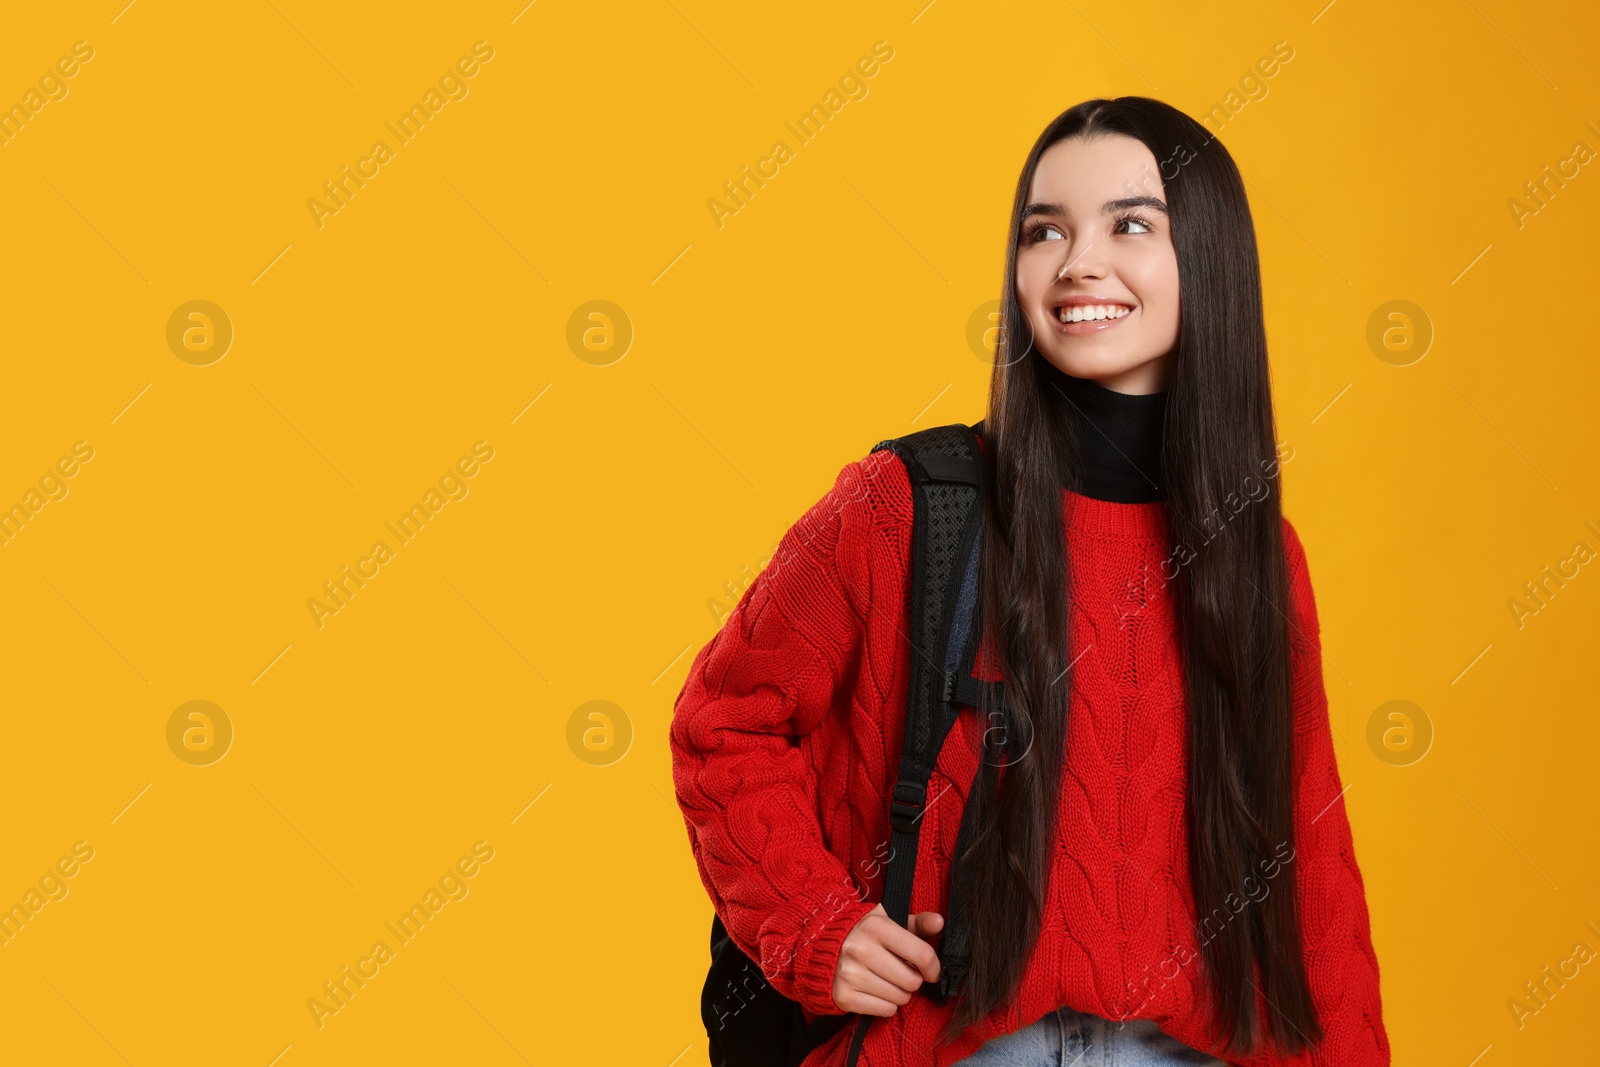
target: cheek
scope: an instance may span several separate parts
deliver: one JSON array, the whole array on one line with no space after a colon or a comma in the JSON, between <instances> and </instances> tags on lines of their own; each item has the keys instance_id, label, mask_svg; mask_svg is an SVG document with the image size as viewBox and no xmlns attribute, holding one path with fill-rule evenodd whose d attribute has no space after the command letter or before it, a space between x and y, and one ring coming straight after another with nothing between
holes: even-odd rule
<instances>
[{"instance_id":1,"label":"cheek","mask_svg":"<svg viewBox=\"0 0 1600 1067\"><path fill-rule=\"evenodd\" d=\"M1152 324L1169 325L1175 330L1177 324L1180 301L1179 281L1175 261L1170 252L1165 255L1152 257L1130 266L1124 277L1131 290L1138 299Z\"/></svg>"},{"instance_id":2,"label":"cheek","mask_svg":"<svg viewBox=\"0 0 1600 1067\"><path fill-rule=\"evenodd\" d=\"M1053 273L1045 257L1030 256L1019 256L1016 275L1018 300L1025 312L1032 312L1048 290L1053 279Z\"/></svg>"},{"instance_id":3,"label":"cheek","mask_svg":"<svg viewBox=\"0 0 1600 1067\"><path fill-rule=\"evenodd\" d=\"M1017 297L1025 310L1036 290L1036 285L1034 278L1036 272L1026 258L1019 257L1016 272L1016 281Z\"/></svg>"}]
</instances>

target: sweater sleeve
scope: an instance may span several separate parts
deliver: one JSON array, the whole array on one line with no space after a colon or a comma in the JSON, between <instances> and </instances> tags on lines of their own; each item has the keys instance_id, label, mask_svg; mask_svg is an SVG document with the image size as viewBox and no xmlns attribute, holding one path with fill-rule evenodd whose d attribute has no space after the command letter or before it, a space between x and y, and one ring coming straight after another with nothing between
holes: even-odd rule
<instances>
[{"instance_id":1,"label":"sweater sleeve","mask_svg":"<svg viewBox=\"0 0 1600 1067\"><path fill-rule=\"evenodd\" d=\"M1303 547L1291 524L1284 520L1284 537L1290 599L1291 686L1295 725L1295 865L1307 972L1314 1004L1324 1030L1323 1042L1293 1063L1324 1067L1388 1067L1390 1050L1381 1010L1378 961L1372 944L1363 877L1358 866L1333 744L1320 650L1320 626Z\"/></svg>"},{"instance_id":2,"label":"sweater sleeve","mask_svg":"<svg viewBox=\"0 0 1600 1067\"><path fill-rule=\"evenodd\" d=\"M716 635L698 652L677 698L670 733L674 786L702 880L734 944L759 965L771 986L815 1015L842 1013L831 997L840 946L848 933L875 905L855 889L847 864L827 849L820 823L816 776L801 738L833 717L834 728L847 728L850 688L865 637L866 553L861 543L870 530L872 509L861 460L842 469L833 488L786 531L768 565L755 577Z\"/></svg>"}]
</instances>

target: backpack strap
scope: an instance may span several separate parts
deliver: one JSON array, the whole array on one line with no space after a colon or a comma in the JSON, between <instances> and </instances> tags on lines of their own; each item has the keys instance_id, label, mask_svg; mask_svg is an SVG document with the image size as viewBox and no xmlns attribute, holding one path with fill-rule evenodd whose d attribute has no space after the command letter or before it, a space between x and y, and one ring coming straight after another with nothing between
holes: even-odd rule
<instances>
[{"instance_id":1,"label":"backpack strap","mask_svg":"<svg viewBox=\"0 0 1600 1067\"><path fill-rule=\"evenodd\" d=\"M955 614L946 645L944 702L954 707L1008 707L999 684L972 677L982 625L982 610L977 598L980 567L980 541L974 541L964 571L964 577L957 597ZM971 802L970 793L964 808L949 879L949 889L939 952L941 968L937 983L924 983L924 993L941 1003L957 995L970 967L970 925L969 921L970 867L965 858L977 829L975 814L979 807Z\"/></svg>"},{"instance_id":2,"label":"backpack strap","mask_svg":"<svg viewBox=\"0 0 1600 1067\"><path fill-rule=\"evenodd\" d=\"M978 598L982 521L982 458L975 428L957 422L881 442L871 450L892 449L906 465L914 501L908 606L910 654L907 703L900 766L890 805L891 840L882 900L887 915L903 927L908 921L922 817L928 801L927 790L934 764L962 705L977 706L982 688L988 687L997 699L999 686L970 677L981 626ZM947 973L942 950L940 982L924 984L924 992L940 1001L955 991L965 970L967 947L962 933L949 946L956 974ZM860 1015L850 1046L846 1067L854 1067L873 1015ZM946 916L945 941L949 942L952 916Z\"/></svg>"},{"instance_id":3,"label":"backpack strap","mask_svg":"<svg viewBox=\"0 0 1600 1067\"><path fill-rule=\"evenodd\" d=\"M999 683L977 679L973 674L984 618L979 596L981 533L971 544L946 642L944 701L957 707L987 708L1008 714L1010 706ZM939 951L941 971L938 983L924 983L923 993L942 1004L958 994L970 968L971 948L970 907L971 868L966 859L977 831L976 806L968 793L951 867L946 909ZM981 437L982 421L975 428Z\"/></svg>"}]
</instances>

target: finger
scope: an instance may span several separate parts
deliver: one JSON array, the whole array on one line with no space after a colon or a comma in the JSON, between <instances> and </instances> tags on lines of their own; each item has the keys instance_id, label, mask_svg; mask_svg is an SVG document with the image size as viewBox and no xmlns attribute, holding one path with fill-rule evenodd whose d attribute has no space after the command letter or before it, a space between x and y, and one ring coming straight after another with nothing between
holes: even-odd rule
<instances>
[{"instance_id":1,"label":"finger","mask_svg":"<svg viewBox=\"0 0 1600 1067\"><path fill-rule=\"evenodd\" d=\"M893 1016L898 1009L897 1005L883 999L856 991L850 990L845 993L842 998L835 998L838 1006L846 1013L855 1013L866 1015L885 1017Z\"/></svg>"},{"instance_id":2,"label":"finger","mask_svg":"<svg viewBox=\"0 0 1600 1067\"><path fill-rule=\"evenodd\" d=\"M838 978L844 987L898 1005L908 1003L913 993L873 971L866 965L853 961L839 964Z\"/></svg>"},{"instance_id":3,"label":"finger","mask_svg":"<svg viewBox=\"0 0 1600 1067\"><path fill-rule=\"evenodd\" d=\"M916 969L926 981L937 981L939 974L939 959L932 946L911 931L898 926L893 930L887 931L881 943L888 950Z\"/></svg>"},{"instance_id":4,"label":"finger","mask_svg":"<svg viewBox=\"0 0 1600 1067\"><path fill-rule=\"evenodd\" d=\"M879 924L880 919L889 921L884 906L880 903L860 919L847 935L841 949L848 951L858 942L865 940L877 940L878 935L873 932Z\"/></svg>"},{"instance_id":5,"label":"finger","mask_svg":"<svg viewBox=\"0 0 1600 1067\"><path fill-rule=\"evenodd\" d=\"M914 933L925 938L937 933L943 928L944 924L943 916L935 912L923 912L912 916L911 921L908 927Z\"/></svg>"},{"instance_id":6,"label":"finger","mask_svg":"<svg viewBox=\"0 0 1600 1067\"><path fill-rule=\"evenodd\" d=\"M860 958L861 962L877 976L909 993L919 991L924 981L919 971L898 954L882 943L874 945L863 946L864 950ZM899 929L900 934L911 937L907 931ZM926 943L916 940L917 944L927 948Z\"/></svg>"}]
</instances>

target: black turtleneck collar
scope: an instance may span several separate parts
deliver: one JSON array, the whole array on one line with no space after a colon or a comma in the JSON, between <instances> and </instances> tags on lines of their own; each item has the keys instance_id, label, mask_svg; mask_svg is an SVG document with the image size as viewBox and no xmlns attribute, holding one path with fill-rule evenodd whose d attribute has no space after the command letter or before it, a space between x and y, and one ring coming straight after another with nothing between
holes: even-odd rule
<instances>
[{"instance_id":1,"label":"black turtleneck collar","mask_svg":"<svg viewBox=\"0 0 1600 1067\"><path fill-rule=\"evenodd\" d=\"M1077 444L1079 484L1069 487L1084 496L1117 503L1145 503L1163 500L1165 484L1161 460L1167 393L1127 394L1110 389L1093 380L1069 376L1043 359L1046 397L1058 405L1073 433Z\"/></svg>"}]
</instances>

